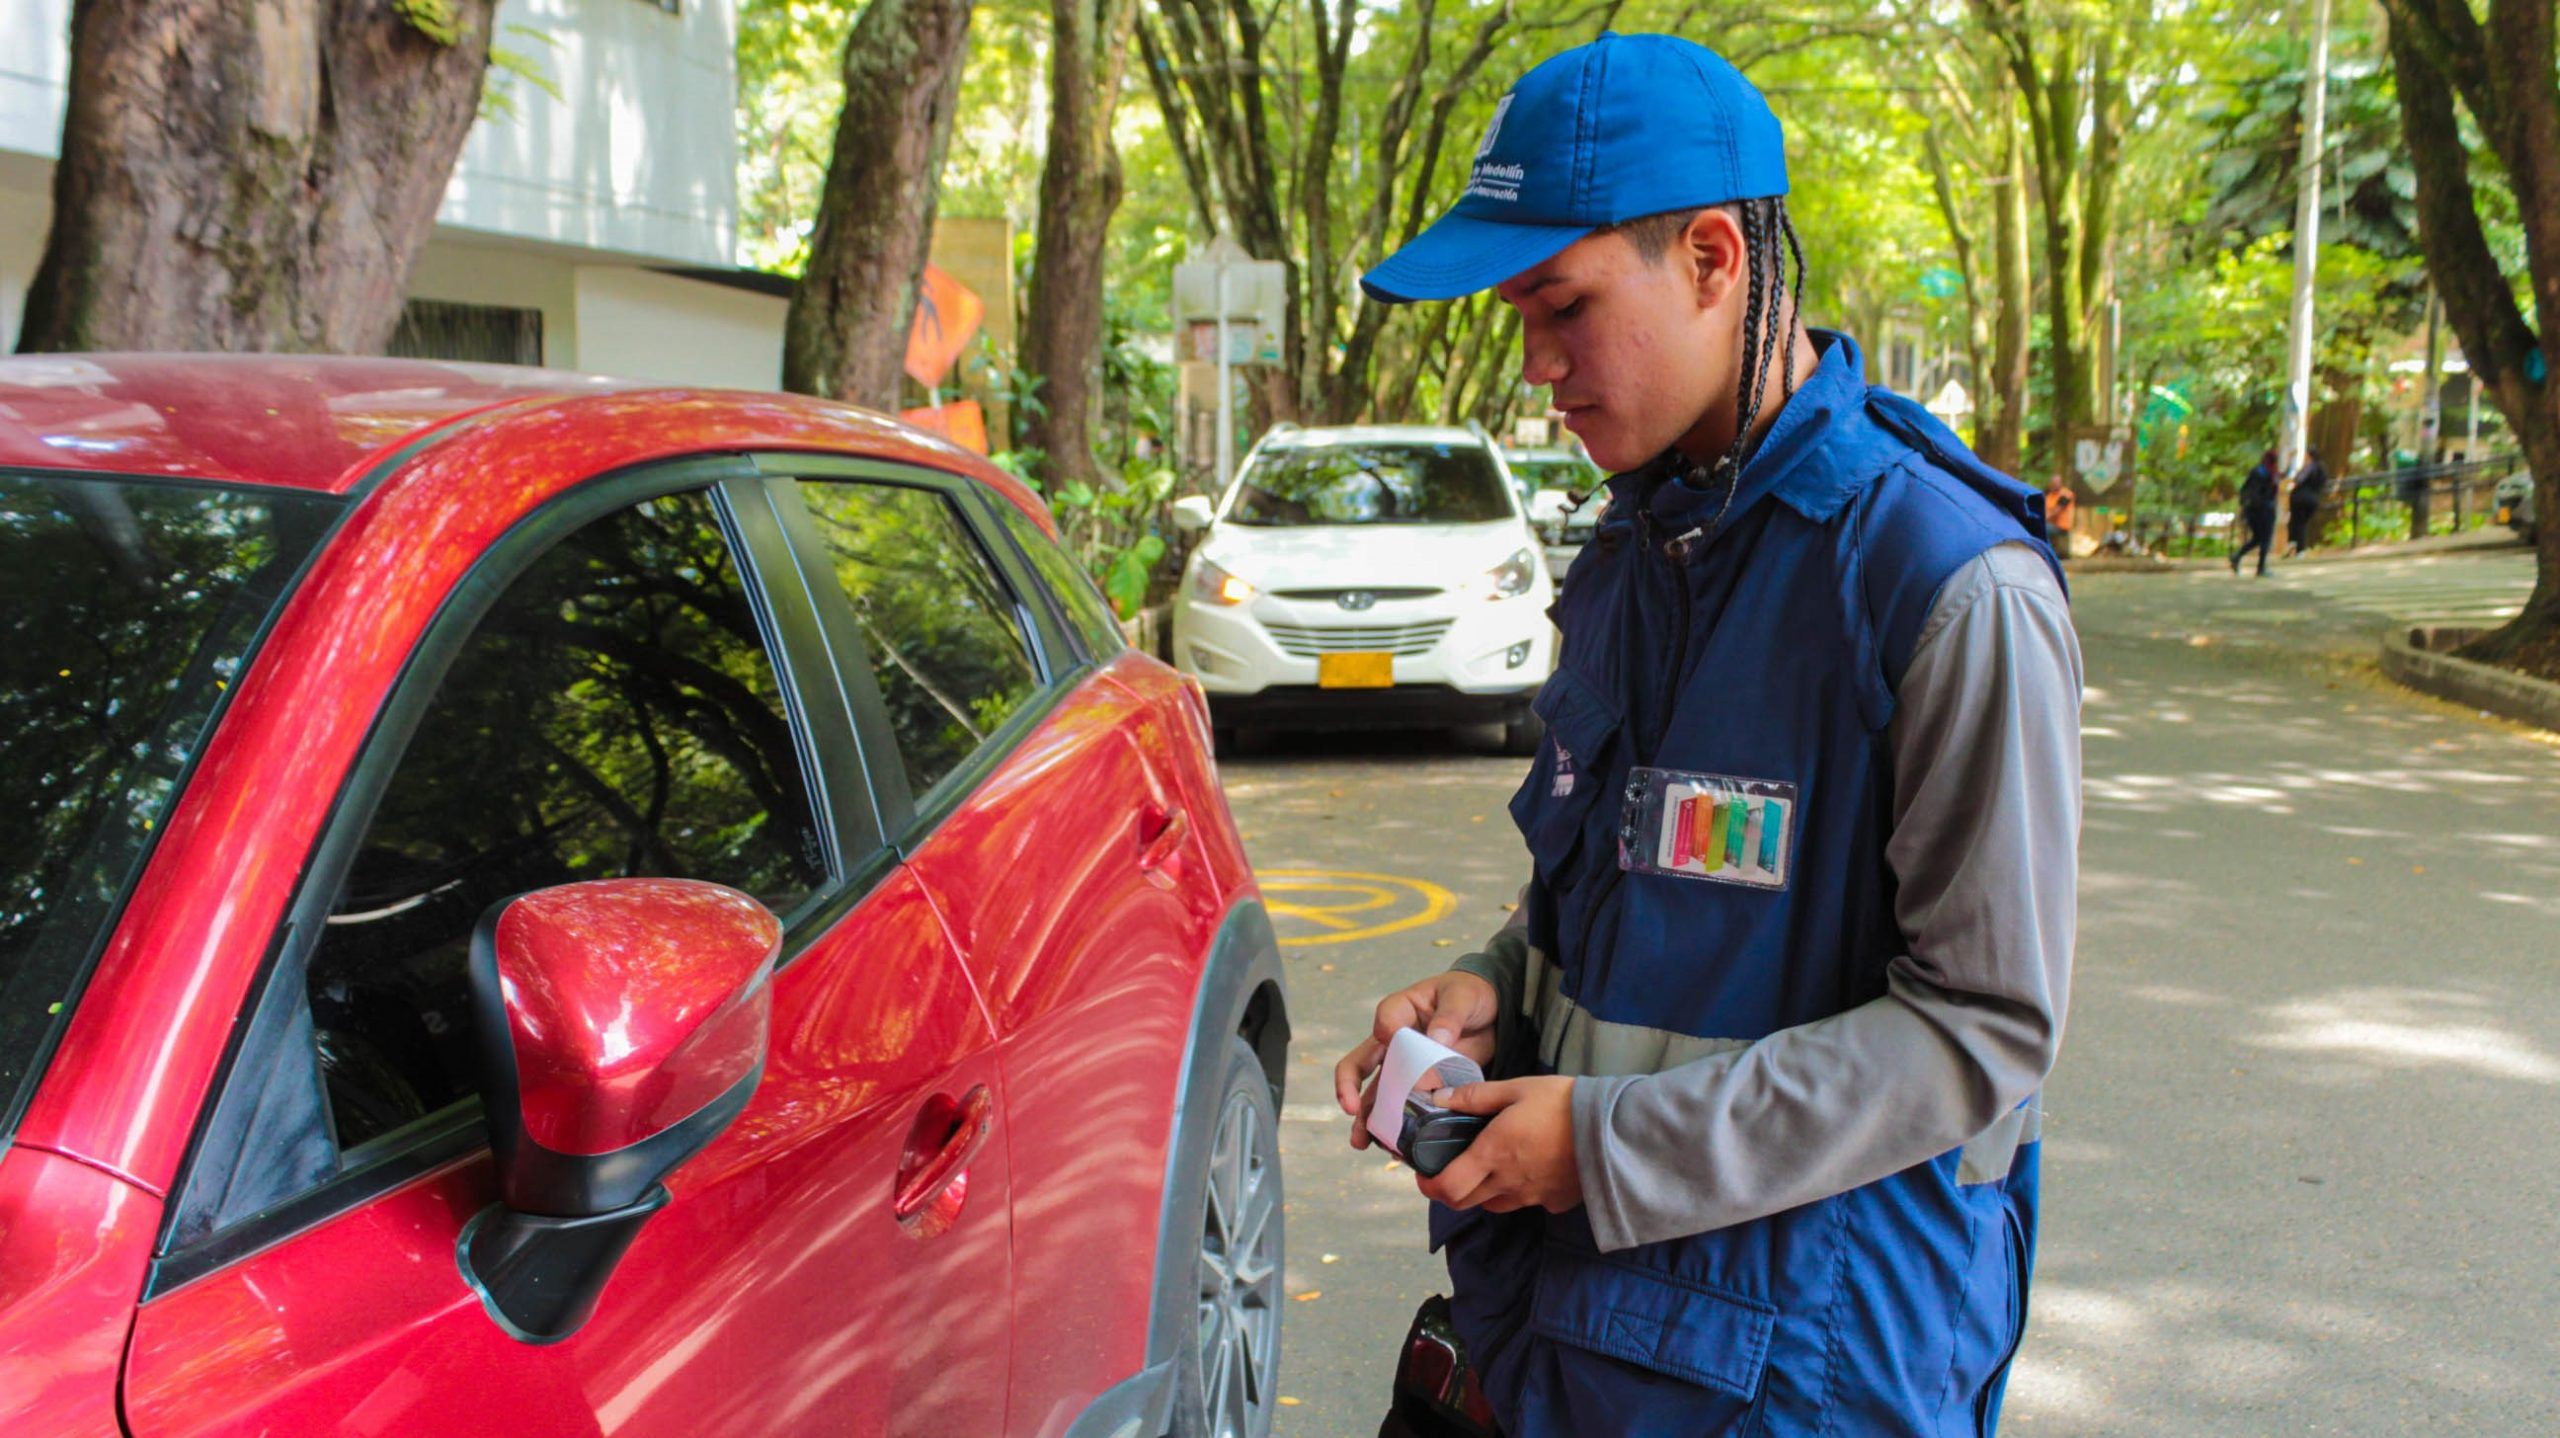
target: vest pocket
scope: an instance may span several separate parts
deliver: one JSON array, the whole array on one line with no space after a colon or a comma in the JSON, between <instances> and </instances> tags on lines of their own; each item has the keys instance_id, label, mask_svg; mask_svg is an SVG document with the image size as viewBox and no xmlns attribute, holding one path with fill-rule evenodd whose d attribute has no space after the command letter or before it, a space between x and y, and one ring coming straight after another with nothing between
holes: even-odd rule
<instances>
[{"instance_id":1,"label":"vest pocket","mask_svg":"<svg viewBox=\"0 0 2560 1438\"><path fill-rule=\"evenodd\" d=\"M2004 1203L2002 1207L2003 1238L2010 1280L2005 1340L1997 1361L1975 1399L1975 1424L1979 1438L1993 1438L2013 1361L2022 1342L2027 1303L2030 1258L2025 1233L2016 1209Z\"/></svg>"},{"instance_id":2,"label":"vest pocket","mask_svg":"<svg viewBox=\"0 0 2560 1438\"><path fill-rule=\"evenodd\" d=\"M1558 668L1542 688L1532 707L1546 726L1548 737L1528 778L1514 800L1513 812L1541 874L1552 881L1567 875L1594 805L1608 800L1613 743L1621 722L1620 715L1571 669Z\"/></svg>"},{"instance_id":3,"label":"vest pocket","mask_svg":"<svg viewBox=\"0 0 2560 1438\"><path fill-rule=\"evenodd\" d=\"M1570 1389L1594 1385L1616 1391L1634 1409L1612 1401L1612 1414L1642 1413L1645 1421L1629 1423L1628 1431L1712 1434L1732 1431L1755 1407L1778 1315L1772 1305L1668 1274L1551 1243L1547 1247L1532 1306L1531 1331L1568 1348L1557 1357ZM1579 1355L1594 1355L1630 1366L1655 1379L1610 1374Z\"/></svg>"}]
</instances>

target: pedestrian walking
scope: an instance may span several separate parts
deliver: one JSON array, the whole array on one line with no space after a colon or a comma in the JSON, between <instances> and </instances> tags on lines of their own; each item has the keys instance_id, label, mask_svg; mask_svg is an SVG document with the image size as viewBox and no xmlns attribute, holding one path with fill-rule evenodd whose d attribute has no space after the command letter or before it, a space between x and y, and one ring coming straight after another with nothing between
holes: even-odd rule
<instances>
[{"instance_id":1,"label":"pedestrian walking","mask_svg":"<svg viewBox=\"0 0 2560 1438\"><path fill-rule=\"evenodd\" d=\"M2238 495L2239 510L2245 534L2244 542L2232 551L2229 561L2232 572L2238 573L2246 556L2254 549L2258 555L2257 573L2264 575L2272 547L2276 515L2278 462L2274 450L2267 450L2245 478Z\"/></svg>"},{"instance_id":2,"label":"pedestrian walking","mask_svg":"<svg viewBox=\"0 0 2560 1438\"><path fill-rule=\"evenodd\" d=\"M1508 1438L1991 1432L2022 1327L2038 1227L2040 1087L2059 1047L2073 935L2079 802L2080 654L2037 491L1990 469L1920 405L1870 385L1851 337L1803 327L1803 251L1789 217L1782 129L1760 94L1720 56L1683 38L1609 35L1537 65L1499 103L1456 207L1362 279L1376 301L1446 301L1491 288L1520 315L1524 369L1611 477L1609 511L1561 588L1562 662L1536 702L1548 732L1511 808L1532 860L1519 914L1477 953L1380 1001L1370 1034L1336 1066L1337 1100L1356 1116L1392 1037L1418 1027L1486 1066L1489 1078L1439 1096L1490 1124L1421 1190L1451 1274L1450 1320Z\"/></svg>"},{"instance_id":3,"label":"pedestrian walking","mask_svg":"<svg viewBox=\"0 0 2560 1438\"><path fill-rule=\"evenodd\" d=\"M2294 478L2288 501L2288 557L2300 556L2311 547L2318 513L2325 500L2331 480L2315 449L2306 448L2304 461Z\"/></svg>"},{"instance_id":4,"label":"pedestrian walking","mask_svg":"<svg viewBox=\"0 0 2560 1438\"><path fill-rule=\"evenodd\" d=\"M2057 553L2066 558L2070 556L2072 535L2076 522L2076 495L2067 481L2056 479L2051 482L2044 493L2043 502L2048 541Z\"/></svg>"}]
</instances>

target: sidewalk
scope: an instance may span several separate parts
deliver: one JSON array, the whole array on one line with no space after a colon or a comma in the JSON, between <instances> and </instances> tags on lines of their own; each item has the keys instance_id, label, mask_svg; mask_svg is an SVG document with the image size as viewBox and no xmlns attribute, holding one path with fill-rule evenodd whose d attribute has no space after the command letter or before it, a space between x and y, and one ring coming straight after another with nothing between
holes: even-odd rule
<instances>
[{"instance_id":1,"label":"sidewalk","mask_svg":"<svg viewBox=\"0 0 2560 1438\"><path fill-rule=\"evenodd\" d=\"M2531 548L2507 528L2488 526L2458 534L2430 535L2420 539L2366 545L2353 549L2317 549L2306 555L2290 559L2278 557L2269 564L2270 572L2303 565L2322 566L2399 559L2494 553L2531 553ZM2102 553L2064 561L2070 573L2161 573L2228 567L2227 555L2219 554L2177 558L2157 556L2119 556Z\"/></svg>"},{"instance_id":2,"label":"sidewalk","mask_svg":"<svg viewBox=\"0 0 2560 1438\"><path fill-rule=\"evenodd\" d=\"M2101 577L2076 590L2075 616L2087 657L2086 792L2078 943L2066 1040L2045 1096L2045 1209L2031 1317L2003 1429L2024 1438L2258 1438L2270 1434L2467 1438L2560 1432L2550 1377L2560 1366L2560 1291L2545 1260L2560 1143L2546 1117L2560 1086L2560 972L2549 960L2560 904L2560 746L2386 686L2372 670L2374 620L2281 583L2186 572L2162 578ZM2332 564L2297 570L2351 584L2371 573ZM2401 555L2404 566L2478 567Z\"/></svg>"},{"instance_id":3,"label":"sidewalk","mask_svg":"<svg viewBox=\"0 0 2560 1438\"><path fill-rule=\"evenodd\" d=\"M2419 539L2373 544L2353 549L2317 550L2295 559L2275 561L2278 565L2331 564L2409 557L2507 551L2530 552L2530 547L2511 530L2501 526L2487 526L2457 534L2431 535Z\"/></svg>"}]
</instances>

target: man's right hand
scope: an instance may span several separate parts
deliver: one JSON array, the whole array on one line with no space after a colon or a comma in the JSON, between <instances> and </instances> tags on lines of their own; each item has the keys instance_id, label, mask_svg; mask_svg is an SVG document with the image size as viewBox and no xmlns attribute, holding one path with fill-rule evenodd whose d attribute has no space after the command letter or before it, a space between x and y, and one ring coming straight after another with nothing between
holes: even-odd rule
<instances>
[{"instance_id":1,"label":"man's right hand","mask_svg":"<svg viewBox=\"0 0 2560 1438\"><path fill-rule=\"evenodd\" d=\"M1413 1027L1489 1070L1493 1064L1499 1001L1494 985L1476 974L1453 970L1430 977L1385 998L1376 1007L1372 1034L1338 1061L1334 1075L1339 1106L1354 1119L1350 1145L1357 1150L1371 1146L1366 1121L1375 1086L1369 1084L1396 1032Z\"/></svg>"}]
</instances>

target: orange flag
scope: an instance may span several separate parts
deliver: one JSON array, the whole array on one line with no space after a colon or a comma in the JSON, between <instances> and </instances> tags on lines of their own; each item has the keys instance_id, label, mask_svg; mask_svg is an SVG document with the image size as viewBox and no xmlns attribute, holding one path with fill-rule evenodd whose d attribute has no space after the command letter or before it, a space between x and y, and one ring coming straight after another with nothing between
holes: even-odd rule
<instances>
[{"instance_id":1,"label":"orange flag","mask_svg":"<svg viewBox=\"0 0 2560 1438\"><path fill-rule=\"evenodd\" d=\"M983 456L989 452L987 431L983 412L977 401L963 400L935 407L904 410L900 417L910 425L942 436Z\"/></svg>"},{"instance_id":2,"label":"orange flag","mask_svg":"<svg viewBox=\"0 0 2560 1438\"><path fill-rule=\"evenodd\" d=\"M940 385L983 322L986 307L980 297L944 271L929 265L923 273L904 361L904 372L929 389Z\"/></svg>"}]
</instances>

